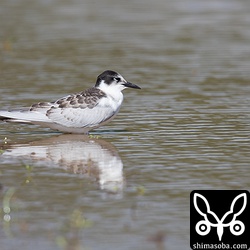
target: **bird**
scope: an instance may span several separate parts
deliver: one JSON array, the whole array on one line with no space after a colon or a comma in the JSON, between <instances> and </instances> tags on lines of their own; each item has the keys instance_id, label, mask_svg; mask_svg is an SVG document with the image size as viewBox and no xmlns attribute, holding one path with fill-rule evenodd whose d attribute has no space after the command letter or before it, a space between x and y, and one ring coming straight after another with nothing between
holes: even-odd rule
<instances>
[{"instance_id":1,"label":"bird","mask_svg":"<svg viewBox=\"0 0 250 250\"><path fill-rule=\"evenodd\" d=\"M111 121L116 116L120 109L123 99L122 89L128 88L141 89L138 85L129 82L120 74L111 70L106 70L98 76L94 86L79 93L71 94L51 102L39 102L27 107L19 109L14 109L7 111L0 111L0 120L10 122L25 123L38 125L65 133L82 134L88 134L90 130L95 129Z\"/></svg>"}]
</instances>

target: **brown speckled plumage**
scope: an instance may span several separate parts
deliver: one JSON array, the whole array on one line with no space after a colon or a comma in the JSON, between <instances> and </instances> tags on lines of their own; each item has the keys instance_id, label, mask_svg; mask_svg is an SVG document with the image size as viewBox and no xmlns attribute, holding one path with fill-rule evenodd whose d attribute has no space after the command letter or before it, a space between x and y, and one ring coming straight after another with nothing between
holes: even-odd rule
<instances>
[{"instance_id":1,"label":"brown speckled plumage","mask_svg":"<svg viewBox=\"0 0 250 250\"><path fill-rule=\"evenodd\" d=\"M128 87L133 88L140 89L140 87L127 81L118 73L113 71L107 70L98 76L95 86L86 90L85 91L63 97L53 102L39 102L34 104L29 108L24 108L7 111L0 111L0 120L12 122L30 123L50 128L69 133L87 133L91 130L105 124L113 119L119 110L123 100L122 90Z\"/></svg>"}]
</instances>

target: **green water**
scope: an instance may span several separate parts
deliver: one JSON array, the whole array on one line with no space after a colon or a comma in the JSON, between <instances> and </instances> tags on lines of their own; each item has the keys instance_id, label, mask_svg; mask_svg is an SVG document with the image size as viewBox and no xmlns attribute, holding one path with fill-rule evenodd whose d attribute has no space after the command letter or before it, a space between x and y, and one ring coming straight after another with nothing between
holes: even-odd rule
<instances>
[{"instance_id":1,"label":"green water","mask_svg":"<svg viewBox=\"0 0 250 250\"><path fill-rule=\"evenodd\" d=\"M96 1L64 0L12 1L2 0L0 4L0 99L1 109L30 105L38 101L51 101L68 94L83 90L94 85L96 76L107 69L117 70L128 80L142 87L140 91L126 89L124 102L119 114L110 124L94 132L90 138L66 135L37 126L0 123L1 154L0 159L0 232L1 250L23 249L27 250L82 249L144 249L189 249L189 195L193 189L249 189L250 115L249 111L250 89L249 59L250 43L250 4L246 1L152 1Z\"/></svg>"}]
</instances>

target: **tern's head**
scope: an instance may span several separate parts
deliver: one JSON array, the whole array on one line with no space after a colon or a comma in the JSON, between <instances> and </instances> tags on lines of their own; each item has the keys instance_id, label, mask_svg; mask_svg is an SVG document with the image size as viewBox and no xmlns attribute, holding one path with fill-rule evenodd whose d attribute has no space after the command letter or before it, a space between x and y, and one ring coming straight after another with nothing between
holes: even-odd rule
<instances>
[{"instance_id":1,"label":"tern's head","mask_svg":"<svg viewBox=\"0 0 250 250\"><path fill-rule=\"evenodd\" d=\"M104 91L111 88L114 90L122 91L124 89L128 87L130 88L141 89L140 87L134 84L127 81L118 73L114 71L108 70L105 71L97 77L97 81L96 82L95 87L99 88Z\"/></svg>"}]
</instances>

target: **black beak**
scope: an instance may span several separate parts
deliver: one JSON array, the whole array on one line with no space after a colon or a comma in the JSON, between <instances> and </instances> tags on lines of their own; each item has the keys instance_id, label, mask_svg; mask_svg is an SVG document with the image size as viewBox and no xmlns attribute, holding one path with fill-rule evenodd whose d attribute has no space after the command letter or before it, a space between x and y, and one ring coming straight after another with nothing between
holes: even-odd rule
<instances>
[{"instance_id":1,"label":"black beak","mask_svg":"<svg viewBox=\"0 0 250 250\"><path fill-rule=\"evenodd\" d=\"M133 88L138 89L142 89L140 87L132 83L128 82L127 82L123 84L125 87Z\"/></svg>"}]
</instances>

